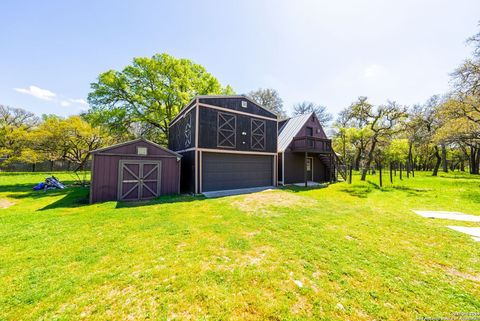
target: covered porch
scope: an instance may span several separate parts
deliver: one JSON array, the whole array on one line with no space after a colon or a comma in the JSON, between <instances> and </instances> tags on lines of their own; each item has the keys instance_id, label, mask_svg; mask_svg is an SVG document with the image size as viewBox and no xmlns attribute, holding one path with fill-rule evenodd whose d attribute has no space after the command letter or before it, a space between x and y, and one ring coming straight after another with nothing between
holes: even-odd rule
<instances>
[{"instance_id":1,"label":"covered porch","mask_svg":"<svg viewBox=\"0 0 480 321\"><path fill-rule=\"evenodd\" d=\"M336 180L336 160L335 155L331 146L331 140L327 139L309 136L304 136L300 137L295 137L292 141L289 150L282 154L282 184L291 184L307 186L311 186L327 182L332 182Z\"/></svg>"}]
</instances>

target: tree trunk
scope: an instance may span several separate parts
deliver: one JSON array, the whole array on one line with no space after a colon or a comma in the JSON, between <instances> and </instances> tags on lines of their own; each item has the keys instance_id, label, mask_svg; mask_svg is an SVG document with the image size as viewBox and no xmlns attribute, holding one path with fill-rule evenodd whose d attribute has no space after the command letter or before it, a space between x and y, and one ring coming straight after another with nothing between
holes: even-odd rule
<instances>
[{"instance_id":1,"label":"tree trunk","mask_svg":"<svg viewBox=\"0 0 480 321\"><path fill-rule=\"evenodd\" d=\"M460 170L461 172L465 172L465 168L464 161L461 161L460 166Z\"/></svg>"},{"instance_id":2,"label":"tree trunk","mask_svg":"<svg viewBox=\"0 0 480 321\"><path fill-rule=\"evenodd\" d=\"M471 168L470 170L471 174L479 174L480 160L480 147L477 147L471 146L471 157L470 165L471 163Z\"/></svg>"},{"instance_id":3,"label":"tree trunk","mask_svg":"<svg viewBox=\"0 0 480 321\"><path fill-rule=\"evenodd\" d=\"M435 153L434 156L436 157L436 161L435 166L433 170L432 176L437 176L440 165L442 161L442 159L439 153L438 145L433 148L435 149Z\"/></svg>"},{"instance_id":4,"label":"tree trunk","mask_svg":"<svg viewBox=\"0 0 480 321\"><path fill-rule=\"evenodd\" d=\"M399 176L400 180L404 179L402 177L402 163L399 163Z\"/></svg>"},{"instance_id":5,"label":"tree trunk","mask_svg":"<svg viewBox=\"0 0 480 321\"><path fill-rule=\"evenodd\" d=\"M365 181L367 172L367 169L370 168L373 158L374 151L377 143L376 139L373 139L368 156L367 163L366 163L364 168L363 169L361 179L363 181Z\"/></svg>"},{"instance_id":6,"label":"tree trunk","mask_svg":"<svg viewBox=\"0 0 480 321\"><path fill-rule=\"evenodd\" d=\"M349 182L349 184L352 184L353 166L353 164L351 164L350 167Z\"/></svg>"},{"instance_id":7,"label":"tree trunk","mask_svg":"<svg viewBox=\"0 0 480 321\"><path fill-rule=\"evenodd\" d=\"M441 150L442 164L442 168L445 173L448 173L447 155L447 153L446 149L445 144L442 143L441 146Z\"/></svg>"},{"instance_id":8,"label":"tree trunk","mask_svg":"<svg viewBox=\"0 0 480 321\"><path fill-rule=\"evenodd\" d=\"M32 163L32 172L35 172L36 167L36 163Z\"/></svg>"},{"instance_id":9,"label":"tree trunk","mask_svg":"<svg viewBox=\"0 0 480 321\"><path fill-rule=\"evenodd\" d=\"M391 162L389 167L390 177L390 183L393 184L393 177L392 173L393 175L392 170L392 164Z\"/></svg>"},{"instance_id":10,"label":"tree trunk","mask_svg":"<svg viewBox=\"0 0 480 321\"><path fill-rule=\"evenodd\" d=\"M355 162L354 167L356 171L359 171L360 166L361 156L362 150L360 149L358 149L357 154L355 157Z\"/></svg>"},{"instance_id":11,"label":"tree trunk","mask_svg":"<svg viewBox=\"0 0 480 321\"><path fill-rule=\"evenodd\" d=\"M380 188L381 187L383 186L382 177L382 166L380 162L378 165L379 177Z\"/></svg>"}]
</instances>

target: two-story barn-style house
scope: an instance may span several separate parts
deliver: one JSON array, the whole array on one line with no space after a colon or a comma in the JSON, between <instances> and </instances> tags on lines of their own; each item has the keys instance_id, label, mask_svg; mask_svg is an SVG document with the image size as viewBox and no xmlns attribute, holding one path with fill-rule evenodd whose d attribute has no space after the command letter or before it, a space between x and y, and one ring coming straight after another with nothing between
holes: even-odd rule
<instances>
[{"instance_id":1,"label":"two-story barn-style house","mask_svg":"<svg viewBox=\"0 0 480 321\"><path fill-rule=\"evenodd\" d=\"M276 115L244 96L197 96L172 120L169 133L169 149L182 155L181 174L181 188L182 192L199 194L204 192L258 187L277 186L277 141L278 123Z\"/></svg>"}]
</instances>

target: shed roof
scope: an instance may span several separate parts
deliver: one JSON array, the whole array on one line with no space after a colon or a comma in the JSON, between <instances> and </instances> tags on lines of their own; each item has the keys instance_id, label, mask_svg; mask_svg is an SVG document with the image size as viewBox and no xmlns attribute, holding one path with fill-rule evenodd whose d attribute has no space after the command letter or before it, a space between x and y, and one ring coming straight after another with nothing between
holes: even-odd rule
<instances>
[{"instance_id":1,"label":"shed roof","mask_svg":"<svg viewBox=\"0 0 480 321\"><path fill-rule=\"evenodd\" d=\"M137 143L138 142L143 142L152 146L156 148L158 148L173 155L178 157L182 157L183 156L179 154L158 144L146 139L142 137L137 139L117 144L102 148L97 149L90 152L90 154L95 154L105 152L110 150L113 149L124 146Z\"/></svg>"},{"instance_id":2,"label":"shed roof","mask_svg":"<svg viewBox=\"0 0 480 321\"><path fill-rule=\"evenodd\" d=\"M296 116L289 119L287 121L283 126L278 136L278 152L283 152L288 147L292 140L298 133L311 116L312 116L313 112L308 114Z\"/></svg>"}]
</instances>

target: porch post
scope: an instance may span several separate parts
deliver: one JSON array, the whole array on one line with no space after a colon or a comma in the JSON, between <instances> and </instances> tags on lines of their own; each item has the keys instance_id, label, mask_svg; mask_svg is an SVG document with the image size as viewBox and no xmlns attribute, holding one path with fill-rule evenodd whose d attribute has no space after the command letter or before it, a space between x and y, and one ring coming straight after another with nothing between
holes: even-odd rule
<instances>
[{"instance_id":1,"label":"porch post","mask_svg":"<svg viewBox=\"0 0 480 321\"><path fill-rule=\"evenodd\" d=\"M307 170L307 152L305 152L304 161L304 173L305 187L309 186L308 185Z\"/></svg>"},{"instance_id":2,"label":"porch post","mask_svg":"<svg viewBox=\"0 0 480 321\"><path fill-rule=\"evenodd\" d=\"M330 152L330 183L334 181L333 180L334 174L333 173L335 170L333 163L333 154L334 153Z\"/></svg>"}]
</instances>

